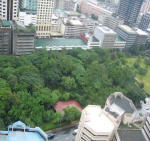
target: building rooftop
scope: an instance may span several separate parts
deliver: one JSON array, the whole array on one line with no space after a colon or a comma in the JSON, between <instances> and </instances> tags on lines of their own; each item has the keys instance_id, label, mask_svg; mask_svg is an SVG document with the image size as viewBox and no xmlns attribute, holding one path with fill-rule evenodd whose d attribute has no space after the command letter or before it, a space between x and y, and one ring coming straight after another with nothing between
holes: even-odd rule
<instances>
[{"instance_id":1,"label":"building rooftop","mask_svg":"<svg viewBox=\"0 0 150 141\"><path fill-rule=\"evenodd\" d=\"M105 26L98 26L97 28L101 31L106 34L116 34L116 32L115 32L111 29Z\"/></svg>"},{"instance_id":2,"label":"building rooftop","mask_svg":"<svg viewBox=\"0 0 150 141\"><path fill-rule=\"evenodd\" d=\"M147 35L149 34L144 31L138 28L136 28L136 31L138 35L147 36L149 36Z\"/></svg>"},{"instance_id":3,"label":"building rooftop","mask_svg":"<svg viewBox=\"0 0 150 141\"><path fill-rule=\"evenodd\" d=\"M135 130L123 129L125 130L119 129L118 132L118 136L119 134L120 141L146 141L146 140L143 135L141 130L137 130L133 129Z\"/></svg>"},{"instance_id":4,"label":"building rooftop","mask_svg":"<svg viewBox=\"0 0 150 141\"><path fill-rule=\"evenodd\" d=\"M128 99L123 96L119 95L114 95L110 96L111 98L110 99L110 103L111 105L115 104L119 106L119 107L125 111L125 113L133 113L134 111L133 107L133 103L131 103Z\"/></svg>"},{"instance_id":5,"label":"building rooftop","mask_svg":"<svg viewBox=\"0 0 150 141\"><path fill-rule=\"evenodd\" d=\"M69 20L69 22L71 25L78 26L82 26L83 24L78 20L71 19L73 20Z\"/></svg>"},{"instance_id":6,"label":"building rooftop","mask_svg":"<svg viewBox=\"0 0 150 141\"><path fill-rule=\"evenodd\" d=\"M13 124L8 126L8 131L0 131L0 141L47 141L47 134L44 133L39 127L33 128L31 128L27 126L23 123L20 121L17 122Z\"/></svg>"},{"instance_id":7,"label":"building rooftop","mask_svg":"<svg viewBox=\"0 0 150 141\"><path fill-rule=\"evenodd\" d=\"M110 133L112 133L113 129L114 131L115 126L113 122L106 116L104 112L101 108L102 107L94 105L90 105L86 107L85 110L86 117L85 122L86 120L85 125L85 127L89 129L89 128L98 134L98 135L104 133L104 134L107 133L105 134Z\"/></svg>"},{"instance_id":8,"label":"building rooftop","mask_svg":"<svg viewBox=\"0 0 150 141\"><path fill-rule=\"evenodd\" d=\"M65 39L67 38L53 38L51 39L36 39L36 48L40 47L44 47L48 46L51 47L56 46L54 47L67 46L86 46L85 42L84 41L80 39L69 38Z\"/></svg>"},{"instance_id":9,"label":"building rooftop","mask_svg":"<svg viewBox=\"0 0 150 141\"><path fill-rule=\"evenodd\" d=\"M5 27L10 27L11 25L12 24L8 21L4 20L2 20L2 26Z\"/></svg>"},{"instance_id":10,"label":"building rooftop","mask_svg":"<svg viewBox=\"0 0 150 141\"><path fill-rule=\"evenodd\" d=\"M130 27L126 25L119 25L119 29L120 28L126 32L130 33L131 34L137 34L135 30L134 30Z\"/></svg>"}]
</instances>

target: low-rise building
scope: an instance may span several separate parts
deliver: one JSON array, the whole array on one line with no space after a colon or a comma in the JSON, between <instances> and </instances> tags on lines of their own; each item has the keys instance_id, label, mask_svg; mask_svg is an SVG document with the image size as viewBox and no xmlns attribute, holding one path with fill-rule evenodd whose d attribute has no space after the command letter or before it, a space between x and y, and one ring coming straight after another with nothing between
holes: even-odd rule
<instances>
[{"instance_id":1,"label":"low-rise building","mask_svg":"<svg viewBox=\"0 0 150 141\"><path fill-rule=\"evenodd\" d=\"M14 23L13 26L14 26L13 33L13 54L19 55L32 53L35 49L35 31L31 30L33 29L26 28L21 25L19 25L16 23Z\"/></svg>"},{"instance_id":2,"label":"low-rise building","mask_svg":"<svg viewBox=\"0 0 150 141\"><path fill-rule=\"evenodd\" d=\"M64 24L65 28L64 26L65 30L64 31L64 36L67 37L79 37L83 34L86 33L86 26L81 22L79 21L81 20L75 19L70 19L65 23Z\"/></svg>"},{"instance_id":3,"label":"low-rise building","mask_svg":"<svg viewBox=\"0 0 150 141\"><path fill-rule=\"evenodd\" d=\"M11 54L12 52L12 27L10 22L8 21L0 21L0 54Z\"/></svg>"},{"instance_id":4,"label":"low-rise building","mask_svg":"<svg viewBox=\"0 0 150 141\"><path fill-rule=\"evenodd\" d=\"M148 33L147 33L144 31L140 29L136 29L137 34L136 41L135 41L137 45L140 45L138 46L146 44L148 37Z\"/></svg>"},{"instance_id":5,"label":"low-rise building","mask_svg":"<svg viewBox=\"0 0 150 141\"><path fill-rule=\"evenodd\" d=\"M114 45L116 38L117 35L116 32L115 32L111 29L105 26L97 26L94 31L94 35L97 40L99 40L100 44L100 47L105 48L113 48L114 46Z\"/></svg>"},{"instance_id":6,"label":"low-rise building","mask_svg":"<svg viewBox=\"0 0 150 141\"><path fill-rule=\"evenodd\" d=\"M115 32L117 28L117 27L125 22L118 17L115 17L111 15L102 14L100 15L99 16L99 22L104 26L106 26L114 30Z\"/></svg>"},{"instance_id":7,"label":"low-rise building","mask_svg":"<svg viewBox=\"0 0 150 141\"><path fill-rule=\"evenodd\" d=\"M126 41L126 48L132 47L132 46L135 42L136 41L137 33L135 30L130 27L126 25L119 25L116 31L118 35Z\"/></svg>"}]
</instances>

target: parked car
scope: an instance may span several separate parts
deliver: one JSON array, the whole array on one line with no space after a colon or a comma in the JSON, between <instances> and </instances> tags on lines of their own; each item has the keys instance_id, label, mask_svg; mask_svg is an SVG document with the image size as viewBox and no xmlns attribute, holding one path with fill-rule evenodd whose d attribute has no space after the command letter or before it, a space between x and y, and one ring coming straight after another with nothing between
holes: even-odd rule
<instances>
[{"instance_id":1,"label":"parked car","mask_svg":"<svg viewBox=\"0 0 150 141\"><path fill-rule=\"evenodd\" d=\"M51 133L49 134L48 135L48 139L53 139L55 136L55 134Z\"/></svg>"},{"instance_id":2,"label":"parked car","mask_svg":"<svg viewBox=\"0 0 150 141\"><path fill-rule=\"evenodd\" d=\"M77 134L78 130L79 129L75 129L72 134L75 136Z\"/></svg>"}]
</instances>

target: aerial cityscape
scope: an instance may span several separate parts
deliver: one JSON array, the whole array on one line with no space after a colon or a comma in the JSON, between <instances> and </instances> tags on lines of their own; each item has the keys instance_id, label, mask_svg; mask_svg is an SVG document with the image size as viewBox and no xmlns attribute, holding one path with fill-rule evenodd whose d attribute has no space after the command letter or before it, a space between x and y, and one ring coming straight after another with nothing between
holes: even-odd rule
<instances>
[{"instance_id":1,"label":"aerial cityscape","mask_svg":"<svg viewBox=\"0 0 150 141\"><path fill-rule=\"evenodd\" d=\"M150 141L150 0L0 0L0 141L102 141Z\"/></svg>"}]
</instances>

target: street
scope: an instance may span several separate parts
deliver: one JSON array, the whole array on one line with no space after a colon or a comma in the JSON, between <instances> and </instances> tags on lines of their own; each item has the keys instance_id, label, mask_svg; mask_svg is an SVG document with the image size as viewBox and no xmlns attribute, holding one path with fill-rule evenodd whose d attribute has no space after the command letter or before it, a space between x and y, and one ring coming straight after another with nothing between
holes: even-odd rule
<instances>
[{"instance_id":1,"label":"street","mask_svg":"<svg viewBox=\"0 0 150 141\"><path fill-rule=\"evenodd\" d=\"M76 136L72 135L73 131L77 128L73 127L72 128L64 129L60 131L55 132L53 133L57 136L53 137L55 138L48 141L74 141L75 137Z\"/></svg>"}]
</instances>

